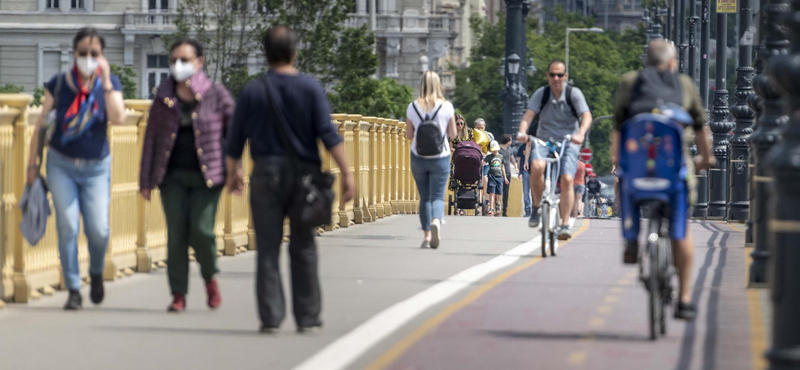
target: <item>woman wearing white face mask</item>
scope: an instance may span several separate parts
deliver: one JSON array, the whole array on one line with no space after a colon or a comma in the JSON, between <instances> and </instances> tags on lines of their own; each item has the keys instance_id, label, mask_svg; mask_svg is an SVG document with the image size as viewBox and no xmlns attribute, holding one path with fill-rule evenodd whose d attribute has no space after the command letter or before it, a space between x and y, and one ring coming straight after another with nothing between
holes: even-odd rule
<instances>
[{"instance_id":1,"label":"woman wearing white face mask","mask_svg":"<svg viewBox=\"0 0 800 370\"><path fill-rule=\"evenodd\" d=\"M209 81L202 69L204 60L202 45L194 39L182 39L173 44L170 52L171 78L164 80L159 87L150 111L141 160L140 187L142 196L149 201L153 188L159 188L168 228L168 275L173 301L168 307L169 312L180 312L185 309L188 286L189 260L188 247L193 247L206 286L208 307L215 308L221 304L221 297L214 275L218 272L216 264L216 241L214 229L218 201L225 181L223 142L227 128L232 118L234 102L224 86Z\"/></svg>"},{"instance_id":2,"label":"woman wearing white face mask","mask_svg":"<svg viewBox=\"0 0 800 370\"><path fill-rule=\"evenodd\" d=\"M32 138L27 180L31 185L39 175L37 163L39 129L51 110L56 114L47 156L46 173L55 210L60 258L66 286L69 291L69 297L64 308L71 311L82 307L82 300L79 290L81 285L77 245L79 222L82 215L90 259L89 274L91 278L91 300L98 305L104 298L102 277L109 232L110 174L111 161L107 136L107 124L122 124L126 118L120 82L117 76L110 74L109 64L103 55L105 40L96 29L87 27L78 31L73 40L75 64L70 71L53 77L46 85L44 106Z\"/></svg>"}]
</instances>

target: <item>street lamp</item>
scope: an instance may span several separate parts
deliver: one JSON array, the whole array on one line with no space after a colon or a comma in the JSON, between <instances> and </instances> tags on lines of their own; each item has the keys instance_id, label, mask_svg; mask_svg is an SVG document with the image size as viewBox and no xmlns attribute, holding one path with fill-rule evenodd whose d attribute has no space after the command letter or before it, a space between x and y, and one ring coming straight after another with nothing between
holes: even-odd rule
<instances>
[{"instance_id":1,"label":"street lamp","mask_svg":"<svg viewBox=\"0 0 800 370\"><path fill-rule=\"evenodd\" d=\"M572 32L585 32L602 33L605 31L601 28L593 27L591 28L566 28L566 37L565 35L566 43L565 66L567 76L569 73L569 34Z\"/></svg>"},{"instance_id":2,"label":"street lamp","mask_svg":"<svg viewBox=\"0 0 800 370\"><path fill-rule=\"evenodd\" d=\"M528 76L533 76L537 70L537 69L534 65L534 60L533 58L529 58L528 61L527 72Z\"/></svg>"},{"instance_id":3,"label":"street lamp","mask_svg":"<svg viewBox=\"0 0 800 370\"><path fill-rule=\"evenodd\" d=\"M505 67L506 59L502 57L501 62L498 68L498 71L501 77L504 77L505 75Z\"/></svg>"}]
</instances>

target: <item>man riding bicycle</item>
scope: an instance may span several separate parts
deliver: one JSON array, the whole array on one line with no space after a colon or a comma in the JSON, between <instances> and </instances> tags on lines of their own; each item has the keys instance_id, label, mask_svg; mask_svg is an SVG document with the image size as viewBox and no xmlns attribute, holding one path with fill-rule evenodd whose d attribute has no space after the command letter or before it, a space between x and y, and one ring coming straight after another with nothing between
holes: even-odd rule
<instances>
[{"instance_id":1,"label":"man riding bicycle","mask_svg":"<svg viewBox=\"0 0 800 370\"><path fill-rule=\"evenodd\" d=\"M615 98L614 129L612 136L612 163L615 169L619 159L619 149L620 131L625 121L640 113L648 113L666 103L673 103L679 105L691 115L693 122L692 129L686 128L682 142L682 147L689 175L694 173L694 167L691 162L688 147L694 133L699 153L695 160L698 168L703 169L713 165L715 159L712 154L706 126L706 117L702 102L694 83L689 76L676 74L678 64L676 48L670 41L654 40L649 43L646 58L646 67L641 71L634 71L624 74ZM670 225L671 230L675 264L679 277L679 304L674 317L693 321L696 314L696 307L691 301L691 271L693 260L693 243L686 216ZM637 240L625 240L624 264L637 264L639 250ZM695 189L694 178L690 176L687 180L687 190L681 196L688 197L688 201L681 203L692 205L695 199ZM679 234L684 238L675 238Z\"/></svg>"},{"instance_id":2,"label":"man riding bicycle","mask_svg":"<svg viewBox=\"0 0 800 370\"><path fill-rule=\"evenodd\" d=\"M579 149L592 122L592 116L581 89L567 85L568 76L565 65L562 61L556 60L549 63L547 77L549 84L536 90L528 103L526 111L521 120L517 140L523 143L528 142L528 128L535 116L539 114L539 122L536 135L539 139L556 144L562 143L567 136L571 134L571 141L565 149L561 162L560 188L562 188L560 206L561 222L557 229L558 239L565 240L571 238L568 224L570 215L574 202L574 178L577 168ZM525 166L530 168L530 184L534 202L529 221L529 227L538 227L540 222L539 208L541 204L545 183L544 174L547 163L541 158L547 158L551 153L547 147L533 143L527 143Z\"/></svg>"}]
</instances>

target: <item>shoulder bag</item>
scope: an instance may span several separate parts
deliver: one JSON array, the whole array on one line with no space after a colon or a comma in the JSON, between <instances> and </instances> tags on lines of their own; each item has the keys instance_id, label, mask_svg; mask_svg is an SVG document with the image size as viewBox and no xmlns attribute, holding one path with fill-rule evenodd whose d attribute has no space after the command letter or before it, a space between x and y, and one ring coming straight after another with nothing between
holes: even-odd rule
<instances>
[{"instance_id":1,"label":"shoulder bag","mask_svg":"<svg viewBox=\"0 0 800 370\"><path fill-rule=\"evenodd\" d=\"M281 111L270 91L268 83L268 77L264 76L260 80L273 115L276 119L276 124L281 141L290 159L290 172L293 179L292 191L289 209L290 216L294 216L293 220L299 221L303 226L314 227L331 223L331 213L334 196L332 189L334 176L326 172L322 172L318 166L309 162L304 162L298 157L296 149L290 139L291 130L286 118Z\"/></svg>"}]
</instances>

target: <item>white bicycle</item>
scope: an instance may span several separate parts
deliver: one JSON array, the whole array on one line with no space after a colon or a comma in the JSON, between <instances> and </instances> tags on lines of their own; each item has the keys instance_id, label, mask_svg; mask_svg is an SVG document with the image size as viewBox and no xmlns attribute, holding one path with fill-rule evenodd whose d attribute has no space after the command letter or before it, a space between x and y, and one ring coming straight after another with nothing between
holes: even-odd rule
<instances>
[{"instance_id":1,"label":"white bicycle","mask_svg":"<svg viewBox=\"0 0 800 370\"><path fill-rule=\"evenodd\" d=\"M571 139L571 135L567 135L561 144L557 144L550 141L544 141L529 134L528 138L531 143L542 146L548 149L548 154L547 158L537 158L545 161L544 184L544 188L540 210L541 220L540 225L542 236L541 252L543 258L547 258L547 249L549 244L550 256L556 256L557 252L557 235L556 228L560 221L561 217L560 208L560 195L556 193L557 186L561 168L561 159L567 146Z\"/></svg>"}]
</instances>

